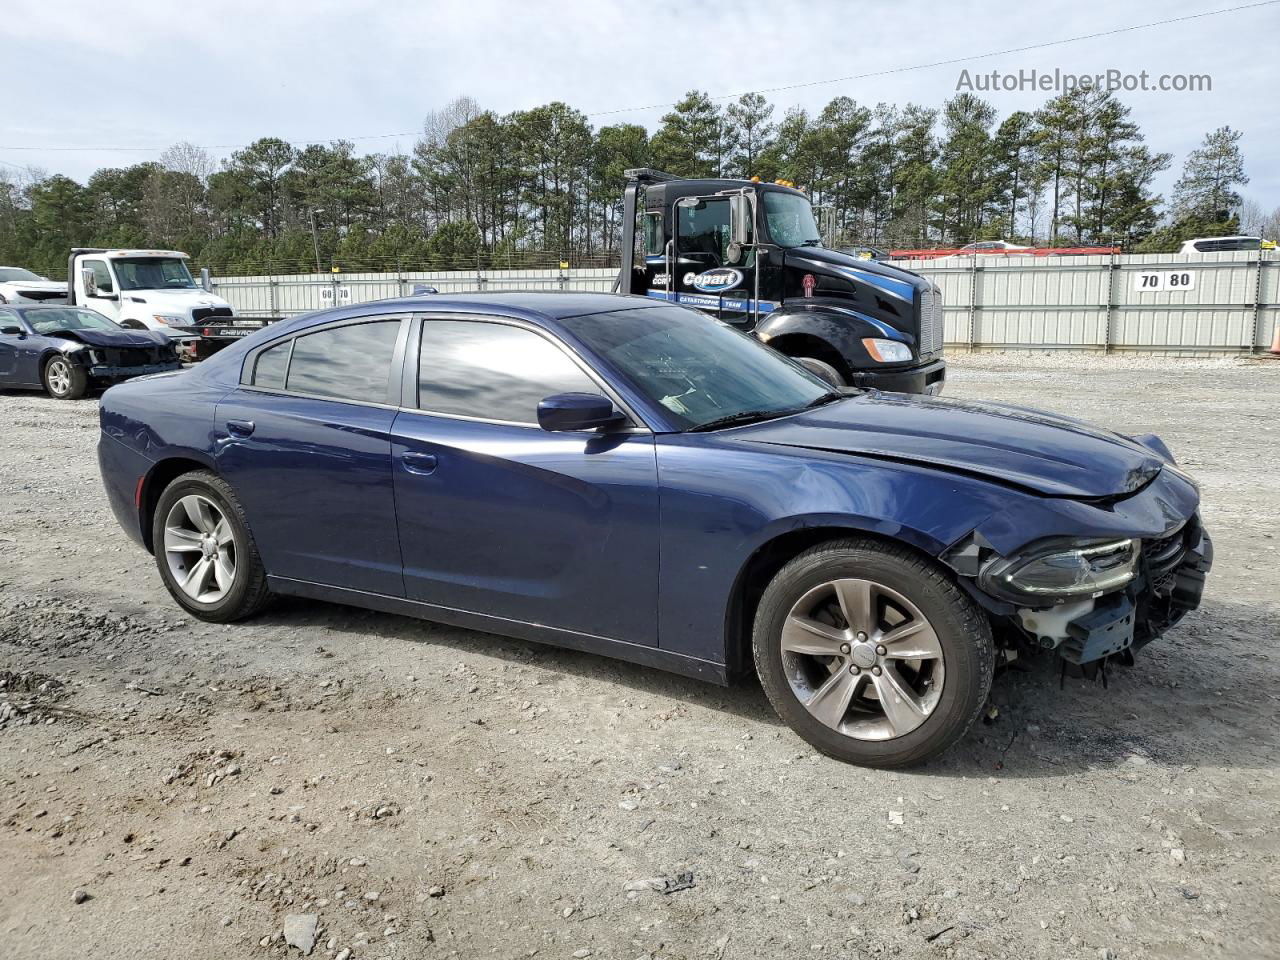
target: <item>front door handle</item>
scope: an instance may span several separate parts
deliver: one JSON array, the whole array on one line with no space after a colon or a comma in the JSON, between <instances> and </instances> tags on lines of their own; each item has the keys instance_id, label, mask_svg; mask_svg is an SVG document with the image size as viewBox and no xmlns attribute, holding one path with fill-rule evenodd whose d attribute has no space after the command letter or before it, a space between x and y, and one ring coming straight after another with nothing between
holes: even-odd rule
<instances>
[{"instance_id":1,"label":"front door handle","mask_svg":"<svg viewBox=\"0 0 1280 960\"><path fill-rule=\"evenodd\" d=\"M429 475L434 472L438 464L437 458L434 454L416 453L405 453L402 457L402 462L407 472L422 475Z\"/></svg>"},{"instance_id":2,"label":"front door handle","mask_svg":"<svg viewBox=\"0 0 1280 960\"><path fill-rule=\"evenodd\" d=\"M231 419L227 421L227 428L230 435L239 438L246 438L252 435L256 426L253 421L245 420Z\"/></svg>"}]
</instances>

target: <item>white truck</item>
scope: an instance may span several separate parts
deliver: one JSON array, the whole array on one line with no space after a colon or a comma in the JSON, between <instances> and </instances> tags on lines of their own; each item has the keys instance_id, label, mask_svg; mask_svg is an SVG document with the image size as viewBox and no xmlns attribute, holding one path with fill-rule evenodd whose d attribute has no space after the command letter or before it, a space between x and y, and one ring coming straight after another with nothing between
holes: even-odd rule
<instances>
[{"instance_id":1,"label":"white truck","mask_svg":"<svg viewBox=\"0 0 1280 960\"><path fill-rule=\"evenodd\" d=\"M193 343L201 335L190 328L209 323L226 322L234 314L230 304L202 287L194 280L187 265L188 255L177 251L86 248L73 248L68 261L68 303L94 309L127 328L159 330L187 345Z\"/></svg>"}]
</instances>

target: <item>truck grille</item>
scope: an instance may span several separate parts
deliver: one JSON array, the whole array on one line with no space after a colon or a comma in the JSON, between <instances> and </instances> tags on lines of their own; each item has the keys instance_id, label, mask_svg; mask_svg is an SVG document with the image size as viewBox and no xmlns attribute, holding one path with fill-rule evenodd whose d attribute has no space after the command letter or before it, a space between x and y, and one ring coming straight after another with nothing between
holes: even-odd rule
<instances>
[{"instance_id":1,"label":"truck grille","mask_svg":"<svg viewBox=\"0 0 1280 960\"><path fill-rule=\"evenodd\" d=\"M233 312L231 308L227 307L201 307L192 310L192 322L197 324L210 317L232 316Z\"/></svg>"},{"instance_id":2,"label":"truck grille","mask_svg":"<svg viewBox=\"0 0 1280 960\"><path fill-rule=\"evenodd\" d=\"M941 293L932 288L920 292L920 332L919 348L922 359L941 353L943 347L944 329L943 307Z\"/></svg>"}]
</instances>

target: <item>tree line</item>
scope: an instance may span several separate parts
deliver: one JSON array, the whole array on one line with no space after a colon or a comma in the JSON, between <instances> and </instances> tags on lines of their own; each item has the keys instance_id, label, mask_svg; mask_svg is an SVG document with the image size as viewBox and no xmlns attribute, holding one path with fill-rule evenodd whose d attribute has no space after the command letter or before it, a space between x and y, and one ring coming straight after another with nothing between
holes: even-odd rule
<instances>
[{"instance_id":1,"label":"tree line","mask_svg":"<svg viewBox=\"0 0 1280 960\"><path fill-rule=\"evenodd\" d=\"M1126 105L1108 91L1078 89L1000 119L991 103L962 92L936 108L915 104L866 106L842 95L814 114L795 107L780 115L762 95L749 93L723 107L701 91L691 91L663 117L655 133L629 122L593 128L586 115L561 101L501 116L464 97L428 115L411 153L361 154L346 140L298 148L279 138L262 138L219 161L202 148L181 142L150 162L96 171L85 183L35 170L0 169L0 262L60 276L69 246L180 248L219 274L418 269L617 264L625 169L649 166L685 177L758 177L792 181L810 192L828 243L893 247L956 246L984 238L1062 246L1105 244L1138 251L1169 251L1186 237L1239 232L1243 212L1251 229L1275 232L1280 216L1243 201L1238 191L1247 181L1238 132L1223 126L1192 151L1168 201L1152 185L1174 158L1150 148Z\"/></svg>"}]
</instances>

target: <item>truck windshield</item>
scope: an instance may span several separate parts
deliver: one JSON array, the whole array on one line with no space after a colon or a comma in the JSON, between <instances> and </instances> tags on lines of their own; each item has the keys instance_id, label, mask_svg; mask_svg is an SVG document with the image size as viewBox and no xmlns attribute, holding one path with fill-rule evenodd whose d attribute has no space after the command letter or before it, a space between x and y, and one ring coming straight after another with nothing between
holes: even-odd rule
<instances>
[{"instance_id":1,"label":"truck windshield","mask_svg":"<svg viewBox=\"0 0 1280 960\"><path fill-rule=\"evenodd\" d=\"M179 258L140 257L113 259L121 289L126 290L192 288L196 286L184 260Z\"/></svg>"},{"instance_id":2,"label":"truck windshield","mask_svg":"<svg viewBox=\"0 0 1280 960\"><path fill-rule=\"evenodd\" d=\"M769 234L772 242L782 247L811 246L821 246L821 238L809 201L801 195L769 190L764 192L764 210Z\"/></svg>"},{"instance_id":3,"label":"truck windshield","mask_svg":"<svg viewBox=\"0 0 1280 960\"><path fill-rule=\"evenodd\" d=\"M727 420L762 420L797 412L836 396L825 382L750 336L689 308L673 306L657 306L561 319L561 323L584 344L609 363L656 405L661 405L683 429L696 429Z\"/></svg>"}]
</instances>

